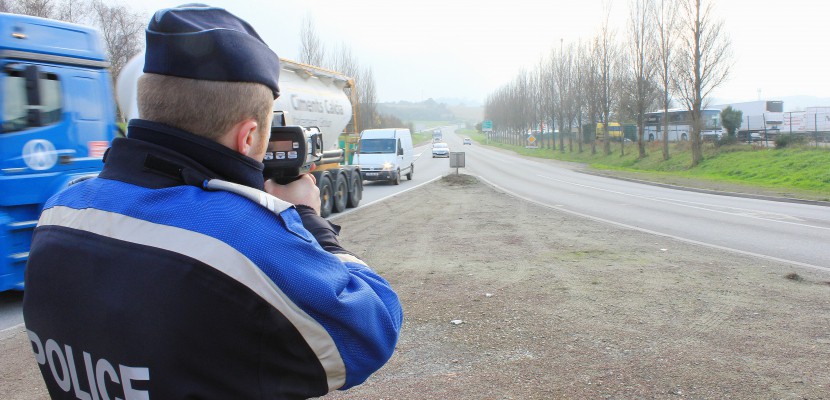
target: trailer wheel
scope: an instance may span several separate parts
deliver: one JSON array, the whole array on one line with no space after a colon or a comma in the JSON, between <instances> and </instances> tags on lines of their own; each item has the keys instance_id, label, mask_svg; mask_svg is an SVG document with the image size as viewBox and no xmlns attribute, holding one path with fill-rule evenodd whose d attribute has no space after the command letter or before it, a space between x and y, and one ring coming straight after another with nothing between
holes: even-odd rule
<instances>
[{"instance_id":1,"label":"trailer wheel","mask_svg":"<svg viewBox=\"0 0 830 400\"><path fill-rule=\"evenodd\" d=\"M318 181L318 185L320 192L321 204L320 209L320 213L321 217L325 218L330 215L333 207L333 198L332 183L330 178L327 174Z\"/></svg>"},{"instance_id":2,"label":"trailer wheel","mask_svg":"<svg viewBox=\"0 0 830 400\"><path fill-rule=\"evenodd\" d=\"M362 193L363 189L362 184L362 177L358 171L351 171L351 184L349 187L349 192L347 204L347 207L352 208L357 207L362 199Z\"/></svg>"},{"instance_id":3,"label":"trailer wheel","mask_svg":"<svg viewBox=\"0 0 830 400\"><path fill-rule=\"evenodd\" d=\"M333 196L334 194L333 211L338 213L343 212L346 208L347 201L349 196L347 181L346 176L342 173L338 173L335 182Z\"/></svg>"}]
</instances>

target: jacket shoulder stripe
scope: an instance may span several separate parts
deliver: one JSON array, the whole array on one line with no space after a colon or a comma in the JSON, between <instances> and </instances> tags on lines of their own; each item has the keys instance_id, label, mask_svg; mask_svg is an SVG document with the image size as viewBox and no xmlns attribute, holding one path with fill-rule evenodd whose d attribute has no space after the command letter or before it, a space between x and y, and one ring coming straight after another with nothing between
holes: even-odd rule
<instances>
[{"instance_id":1,"label":"jacket shoulder stripe","mask_svg":"<svg viewBox=\"0 0 830 400\"><path fill-rule=\"evenodd\" d=\"M176 227L151 222L116 213L90 208L78 209L62 206L57 206L44 210L37 227L53 225L81 230L106 237L174 252L197 260L219 271L249 288L285 316L303 336L320 361L327 375L329 391L335 390L345 385L346 373L344 362L332 338L322 325L292 302L270 278L246 256L226 243L207 235Z\"/></svg>"}]
</instances>

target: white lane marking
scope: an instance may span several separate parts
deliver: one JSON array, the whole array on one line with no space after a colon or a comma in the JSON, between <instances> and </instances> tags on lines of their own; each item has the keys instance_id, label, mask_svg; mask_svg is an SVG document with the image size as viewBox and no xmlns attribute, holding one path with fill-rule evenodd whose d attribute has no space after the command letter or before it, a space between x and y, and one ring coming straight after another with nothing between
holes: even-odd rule
<instances>
[{"instance_id":1,"label":"white lane marking","mask_svg":"<svg viewBox=\"0 0 830 400\"><path fill-rule=\"evenodd\" d=\"M595 221L607 223L621 227L635 230L660 236L678 240L688 243L704 246L716 249L764 259L777 262L790 264L812 269L820 270L826 272L830 272L830 268L792 260L784 259L718 245L685 238L644 228L626 224L606 219L585 214L565 208L561 208L549 205L533 199L512 192L486 179L479 175L474 175L491 186L510 195L533 203L548 208L587 218Z\"/></svg>"},{"instance_id":2,"label":"white lane marking","mask_svg":"<svg viewBox=\"0 0 830 400\"><path fill-rule=\"evenodd\" d=\"M4 334L9 331L18 329L22 328L25 329L25 325L24 323L20 323L20 324L14 326L1 330L0 329L0 334Z\"/></svg>"},{"instance_id":3,"label":"white lane marking","mask_svg":"<svg viewBox=\"0 0 830 400\"><path fill-rule=\"evenodd\" d=\"M743 212L741 213L731 212L714 209L708 207L713 207L730 208L734 210L740 210L751 213L758 211L726 206L715 206L702 203L655 197L651 197L621 192L578 183L563 180L539 174L537 176L550 180L600 191L632 197L665 203L689 208L735 216L740 216L764 221L781 223L786 224L823 230L830 230L830 227L824 227L808 224L786 221L778 219L767 218L749 214ZM779 214L787 218L799 219L787 215Z\"/></svg>"}]
</instances>

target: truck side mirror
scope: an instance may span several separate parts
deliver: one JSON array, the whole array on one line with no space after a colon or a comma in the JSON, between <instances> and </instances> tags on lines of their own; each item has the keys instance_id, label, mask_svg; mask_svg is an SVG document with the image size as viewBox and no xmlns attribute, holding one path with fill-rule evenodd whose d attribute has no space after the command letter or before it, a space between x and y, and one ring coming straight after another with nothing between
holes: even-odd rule
<instances>
[{"instance_id":1,"label":"truck side mirror","mask_svg":"<svg viewBox=\"0 0 830 400\"><path fill-rule=\"evenodd\" d=\"M41 110L38 106L41 104L40 91L40 75L38 67L34 65L30 65L25 68L24 73L27 96L27 101L29 105L27 112L27 122L28 126L35 127L42 125Z\"/></svg>"},{"instance_id":2,"label":"truck side mirror","mask_svg":"<svg viewBox=\"0 0 830 400\"><path fill-rule=\"evenodd\" d=\"M396 154L400 155L404 155L404 149L401 147L398 148L398 153Z\"/></svg>"}]
</instances>

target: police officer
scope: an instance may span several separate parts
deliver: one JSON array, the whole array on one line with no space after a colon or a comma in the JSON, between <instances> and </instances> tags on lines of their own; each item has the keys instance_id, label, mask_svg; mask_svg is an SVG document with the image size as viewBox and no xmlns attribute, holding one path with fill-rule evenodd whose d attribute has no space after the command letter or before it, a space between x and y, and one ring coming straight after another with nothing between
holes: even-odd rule
<instances>
[{"instance_id":1,"label":"police officer","mask_svg":"<svg viewBox=\"0 0 830 400\"><path fill-rule=\"evenodd\" d=\"M402 321L401 305L390 285L356 256L339 246L336 227L319 216L320 196L311 174L285 186L263 181L261 161L269 138L273 101L278 95L279 60L249 24L223 9L195 4L157 11L147 27L146 61L138 89L139 119L130 120L127 138L115 139L105 158L105 166L100 176L74 185L48 201L34 234L27 270L24 316L34 353L51 396L70 399L179 399L183 398L244 399L308 398L360 384L391 357Z\"/></svg>"}]
</instances>

